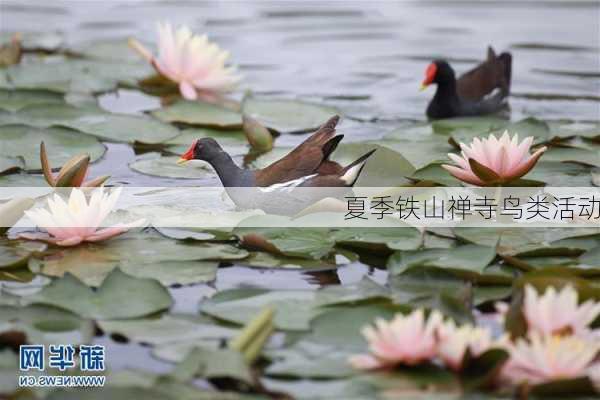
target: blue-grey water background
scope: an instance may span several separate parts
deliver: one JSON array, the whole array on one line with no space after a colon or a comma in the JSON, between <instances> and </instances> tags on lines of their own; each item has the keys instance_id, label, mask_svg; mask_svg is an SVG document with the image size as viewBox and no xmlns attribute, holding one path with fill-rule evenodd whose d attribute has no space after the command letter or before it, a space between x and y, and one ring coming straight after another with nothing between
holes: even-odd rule
<instances>
[{"instance_id":1,"label":"blue-grey water background","mask_svg":"<svg viewBox=\"0 0 600 400\"><path fill-rule=\"evenodd\" d=\"M511 118L515 120L530 116L546 120L566 119L585 122L600 120L600 7L598 2L484 1L218 1L214 2L194 1L13 1L1 0L0 5L0 31L61 31L69 47L92 41L132 36L153 42L157 21L168 20L175 24L188 24L195 32L205 32L222 47L228 49L244 78L243 89L250 89L257 94L285 98L297 98L333 105L341 109L346 117L340 127L348 141L376 139L401 126L425 119L424 110L434 90L418 91L426 66L432 58L447 58L459 73L466 71L485 57L487 45L493 45L497 51L511 51L513 55ZM221 267L213 283L172 289L176 311L197 312L200 300L218 290L245 285L253 285L271 288L318 288L323 282L349 284L367 274L383 284L387 278L385 270L356 262L329 273L304 273L300 271L257 270L239 266ZM96 174L110 174L121 184L159 186L175 182L139 174L128 168L127 163L133 159L135 151L127 145L109 143L107 155L93 167ZM97 341L108 345L108 364L112 370L130 366L164 372L172 367L150 357L147 348L119 343L101 336ZM100 97L100 105L114 112L136 113L159 106L158 100L133 91L122 91ZM276 145L294 145L306 136L285 135L277 139Z\"/></svg>"}]
</instances>

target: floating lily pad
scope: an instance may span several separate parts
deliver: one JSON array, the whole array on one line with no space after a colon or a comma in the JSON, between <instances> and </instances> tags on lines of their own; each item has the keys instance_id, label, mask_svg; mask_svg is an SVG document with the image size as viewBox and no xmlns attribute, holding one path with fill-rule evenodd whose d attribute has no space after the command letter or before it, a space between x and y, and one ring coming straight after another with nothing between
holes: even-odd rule
<instances>
[{"instance_id":1,"label":"floating lily pad","mask_svg":"<svg viewBox=\"0 0 600 400\"><path fill-rule=\"evenodd\" d=\"M29 174L22 172L23 173L4 175L0 175L0 187L28 187L26 188L39 187L40 195L52 192L53 188L49 187L45 179L42 175L37 175Z\"/></svg>"},{"instance_id":2,"label":"floating lily pad","mask_svg":"<svg viewBox=\"0 0 600 400\"><path fill-rule=\"evenodd\" d=\"M27 298L29 302L36 304L42 304L54 306L71 311L83 317L99 319L122 319L140 317L171 307L172 301L168 291L155 280L134 278L116 269L109 275L97 291L89 288L83 283L70 274L56 280L36 294Z\"/></svg>"},{"instance_id":3,"label":"floating lily pad","mask_svg":"<svg viewBox=\"0 0 600 400\"><path fill-rule=\"evenodd\" d=\"M133 341L155 345L177 342L198 340L199 339L212 339L217 340L228 339L237 334L238 330L219 326L214 324L210 320L195 316L172 314L165 314L159 318L149 319L99 321L99 325L102 330L111 334L115 333L124 336Z\"/></svg>"},{"instance_id":4,"label":"floating lily pad","mask_svg":"<svg viewBox=\"0 0 600 400\"><path fill-rule=\"evenodd\" d=\"M86 58L91 59L113 62L125 62L135 64L146 64L148 63L144 60L129 46L127 38L117 39L99 40L80 43L70 49L72 51Z\"/></svg>"},{"instance_id":5,"label":"floating lily pad","mask_svg":"<svg viewBox=\"0 0 600 400\"><path fill-rule=\"evenodd\" d=\"M407 226L395 228L359 228L361 229L349 228L334 231L331 236L337 243L354 247L374 250L378 247L383 247L394 250L414 250L420 247L422 243L421 233L415 228Z\"/></svg>"},{"instance_id":6,"label":"floating lily pad","mask_svg":"<svg viewBox=\"0 0 600 400\"><path fill-rule=\"evenodd\" d=\"M120 84L135 86L138 79L142 78L152 72L152 67L146 64L142 65L138 64L114 63L97 60L88 60L60 58L42 62L33 62L17 66L13 66L6 69L7 83L3 84L4 88L47 90L62 93L74 92L97 93L106 92L114 89Z\"/></svg>"},{"instance_id":7,"label":"floating lily pad","mask_svg":"<svg viewBox=\"0 0 600 400\"><path fill-rule=\"evenodd\" d=\"M214 244L192 243L168 239L156 234L137 234L133 232L103 243L81 245L75 248L63 250L39 261L32 261L42 274L62 277L67 271L89 285L96 286L101 284L106 276L118 265L128 274L141 277L147 277L155 273L157 279L167 285L178 283L186 284L209 280L214 276L216 263L206 261L235 260L245 258L248 253L233 246L225 244Z\"/></svg>"},{"instance_id":8,"label":"floating lily pad","mask_svg":"<svg viewBox=\"0 0 600 400\"><path fill-rule=\"evenodd\" d=\"M183 381L189 380L196 376L208 379L215 378L233 378L247 383L252 385L253 380L251 372L241 353L234 350L226 349L219 349L215 350L198 347L194 349L181 363L177 365L172 375L173 376ZM213 360L219 360L218 364Z\"/></svg>"},{"instance_id":9,"label":"floating lily pad","mask_svg":"<svg viewBox=\"0 0 600 400\"><path fill-rule=\"evenodd\" d=\"M481 246L475 245L466 245L448 249L427 249L415 251L400 251L393 254L388 261L388 270L393 274L400 274L410 268L417 267L436 267L463 273L467 276L472 275L475 277L483 273L484 269L491 263L496 256L496 251L494 247Z\"/></svg>"},{"instance_id":10,"label":"floating lily pad","mask_svg":"<svg viewBox=\"0 0 600 400\"><path fill-rule=\"evenodd\" d=\"M333 107L295 100L282 100L262 99L254 97L250 97L245 100L243 106L244 113L259 121L264 125L278 132L295 133L304 132L315 130L333 116L341 113L337 109Z\"/></svg>"},{"instance_id":11,"label":"floating lily pad","mask_svg":"<svg viewBox=\"0 0 600 400\"><path fill-rule=\"evenodd\" d=\"M4 331L21 331L25 333L27 338L27 342L43 344L68 343L75 345L83 343L88 343L93 338L95 331L92 321L82 319L76 315L66 311L53 307L42 305L32 305L25 307L20 307L0 306L0 333Z\"/></svg>"},{"instance_id":12,"label":"floating lily pad","mask_svg":"<svg viewBox=\"0 0 600 400\"><path fill-rule=\"evenodd\" d=\"M161 177L185 179L200 179L204 177L214 175L213 169L206 163L202 161L195 161L189 162L184 165L176 164L179 157L171 156L161 156L160 153L149 153L143 155L129 165L135 171L148 175Z\"/></svg>"},{"instance_id":13,"label":"floating lily pad","mask_svg":"<svg viewBox=\"0 0 600 400\"><path fill-rule=\"evenodd\" d=\"M46 245L42 243L17 241L0 238L0 269L18 268L19 267L26 266L29 259L34 252L41 252L45 250Z\"/></svg>"},{"instance_id":14,"label":"floating lily pad","mask_svg":"<svg viewBox=\"0 0 600 400\"><path fill-rule=\"evenodd\" d=\"M591 182L591 177L589 173L589 167L582 165L571 163L567 163L555 161L547 161L544 154L541 160L524 178L531 180L544 182L547 186L562 187L581 187L590 186Z\"/></svg>"},{"instance_id":15,"label":"floating lily pad","mask_svg":"<svg viewBox=\"0 0 600 400\"><path fill-rule=\"evenodd\" d=\"M144 116L140 116L109 113L98 108L91 107L87 108L78 108L65 104L55 104L51 105L40 105L25 107L10 117L4 116L4 118L26 124L41 127L47 127L55 125L62 126L76 130L105 139L121 142L138 142L150 144L160 143L177 136L179 132L176 128Z\"/></svg>"},{"instance_id":16,"label":"floating lily pad","mask_svg":"<svg viewBox=\"0 0 600 400\"><path fill-rule=\"evenodd\" d=\"M267 356L275 361L269 365L265 373L270 376L294 377L328 379L348 377L357 373L351 366L348 360L355 353L335 347L305 340L303 340L287 348L267 351ZM354 332L359 334L359 330Z\"/></svg>"},{"instance_id":17,"label":"floating lily pad","mask_svg":"<svg viewBox=\"0 0 600 400\"><path fill-rule=\"evenodd\" d=\"M60 104L64 103L64 96L54 92L38 90L0 90L0 108L5 110L14 112L26 106L42 104Z\"/></svg>"},{"instance_id":18,"label":"floating lily pad","mask_svg":"<svg viewBox=\"0 0 600 400\"><path fill-rule=\"evenodd\" d=\"M475 117L473 118L458 118L445 120L441 120L432 122L432 128L434 132L449 135L455 144L462 143L468 144L476 137L482 138L488 136L491 132L497 137L501 136L505 130L512 136L518 132L520 141L529 136L534 136L534 143L538 143L543 142L549 139L550 129L548 125L543 121L532 118L528 118L512 123L508 121L494 117Z\"/></svg>"},{"instance_id":19,"label":"floating lily pad","mask_svg":"<svg viewBox=\"0 0 600 400\"><path fill-rule=\"evenodd\" d=\"M441 163L432 163L415 171L410 177L411 180L419 181L424 182L440 185L452 187L458 187L462 185L460 181L452 176L450 173L443 168ZM450 166L453 164L449 162Z\"/></svg>"},{"instance_id":20,"label":"floating lily pad","mask_svg":"<svg viewBox=\"0 0 600 400\"><path fill-rule=\"evenodd\" d=\"M133 276L139 277L152 278L158 280L163 286L180 285L187 285L210 282L216 280L217 270L219 265L219 261L164 261L159 263L139 264L125 264L120 267L123 271Z\"/></svg>"},{"instance_id":21,"label":"floating lily pad","mask_svg":"<svg viewBox=\"0 0 600 400\"><path fill-rule=\"evenodd\" d=\"M595 167L600 167L600 149L590 150L584 148L570 147L558 147L554 146L547 150L543 156L543 160L547 162L556 161L586 164Z\"/></svg>"},{"instance_id":22,"label":"floating lily pad","mask_svg":"<svg viewBox=\"0 0 600 400\"><path fill-rule=\"evenodd\" d=\"M234 230L234 234L242 239L246 246L287 256L314 259L319 259L329 254L332 250L335 243L330 237L327 229L319 228L315 229L307 228L238 228ZM261 218L260 216L250 218Z\"/></svg>"},{"instance_id":23,"label":"floating lily pad","mask_svg":"<svg viewBox=\"0 0 600 400\"><path fill-rule=\"evenodd\" d=\"M222 292L216 296L203 302L200 308L202 313L242 325L248 322L262 309L267 306L275 308L274 324L278 329L297 331L305 331L309 329L309 322L316 314L313 309L316 296L314 291L287 290L289 291L276 291L256 294L254 293L243 297L231 300L222 300L222 296L237 293L232 291Z\"/></svg>"},{"instance_id":24,"label":"floating lily pad","mask_svg":"<svg viewBox=\"0 0 600 400\"><path fill-rule=\"evenodd\" d=\"M180 100L169 106L156 110L152 111L152 115L162 121L167 122L176 122L191 125L197 125L211 128L222 129L241 129L242 124L241 115L237 112L227 108L203 102Z\"/></svg>"},{"instance_id":25,"label":"floating lily pad","mask_svg":"<svg viewBox=\"0 0 600 400\"><path fill-rule=\"evenodd\" d=\"M598 230L594 228L571 228L567 229L553 228L530 228L525 229L518 227L513 227L509 228L454 228L455 235L465 241L485 246L496 246L499 254L512 256L525 255L534 255L538 256L547 255L557 255L552 253L554 245L558 249L564 249L573 248L585 250L589 244L585 241L581 243L574 242L574 239L580 238L584 240L587 236L597 234ZM566 239L571 239L570 242L565 242Z\"/></svg>"},{"instance_id":26,"label":"floating lily pad","mask_svg":"<svg viewBox=\"0 0 600 400\"><path fill-rule=\"evenodd\" d=\"M41 169L39 154L39 143L44 140L47 150L50 164L55 166L62 165L71 158L76 155L83 153L89 154L92 161L99 159L105 153L105 147L95 138L69 129L57 127L42 129L21 125L0 126L0 155L9 157L20 156L25 160L25 167L30 170L37 170Z\"/></svg>"}]
</instances>

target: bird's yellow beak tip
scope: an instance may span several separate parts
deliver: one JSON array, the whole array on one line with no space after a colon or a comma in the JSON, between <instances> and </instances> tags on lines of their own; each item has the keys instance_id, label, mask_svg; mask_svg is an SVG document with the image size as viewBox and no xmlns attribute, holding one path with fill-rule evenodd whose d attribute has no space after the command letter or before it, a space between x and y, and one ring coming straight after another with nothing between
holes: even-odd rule
<instances>
[{"instance_id":1,"label":"bird's yellow beak tip","mask_svg":"<svg viewBox=\"0 0 600 400\"><path fill-rule=\"evenodd\" d=\"M419 91L423 91L429 86L426 84L421 84L419 90Z\"/></svg>"},{"instance_id":2,"label":"bird's yellow beak tip","mask_svg":"<svg viewBox=\"0 0 600 400\"><path fill-rule=\"evenodd\" d=\"M181 159L178 159L176 163L179 165L182 165L188 162L189 160L183 158L179 158Z\"/></svg>"}]
</instances>

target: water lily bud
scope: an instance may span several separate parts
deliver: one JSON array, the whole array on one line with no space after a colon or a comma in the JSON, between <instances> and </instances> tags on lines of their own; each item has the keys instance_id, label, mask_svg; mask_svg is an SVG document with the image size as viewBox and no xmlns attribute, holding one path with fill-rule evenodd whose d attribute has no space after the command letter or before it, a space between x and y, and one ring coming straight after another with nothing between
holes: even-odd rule
<instances>
[{"instance_id":1,"label":"water lily bud","mask_svg":"<svg viewBox=\"0 0 600 400\"><path fill-rule=\"evenodd\" d=\"M53 187L94 187L101 186L110 176L101 176L89 181L84 181L87 175L89 168L90 159L89 155L79 155L72 158L65 163L60 170L57 176L55 177L50 166L47 155L44 142L41 142L40 149L40 159L44 176L48 184Z\"/></svg>"},{"instance_id":2,"label":"water lily bud","mask_svg":"<svg viewBox=\"0 0 600 400\"><path fill-rule=\"evenodd\" d=\"M264 152L270 151L273 146L273 138L269 130L258 121L245 114L243 116L243 130L248 142L253 149L257 151Z\"/></svg>"},{"instance_id":3,"label":"water lily bud","mask_svg":"<svg viewBox=\"0 0 600 400\"><path fill-rule=\"evenodd\" d=\"M22 50L21 45L20 34L16 33L11 39L10 43L0 46L0 67L4 67L20 63L22 56Z\"/></svg>"}]
</instances>

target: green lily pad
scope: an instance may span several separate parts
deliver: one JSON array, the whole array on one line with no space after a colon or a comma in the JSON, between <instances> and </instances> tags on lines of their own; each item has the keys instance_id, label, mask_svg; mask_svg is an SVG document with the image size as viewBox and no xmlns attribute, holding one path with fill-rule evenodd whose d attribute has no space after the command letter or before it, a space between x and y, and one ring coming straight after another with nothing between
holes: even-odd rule
<instances>
[{"instance_id":1,"label":"green lily pad","mask_svg":"<svg viewBox=\"0 0 600 400\"><path fill-rule=\"evenodd\" d=\"M239 262L240 265L261 268L301 269L316 269L320 270L327 269L336 269L340 265L345 263L342 261L338 262L337 257L329 257L322 259L310 259L298 257L291 257L264 252L252 252L249 257Z\"/></svg>"},{"instance_id":2,"label":"green lily pad","mask_svg":"<svg viewBox=\"0 0 600 400\"><path fill-rule=\"evenodd\" d=\"M338 348L354 350L355 354L362 350L366 350L366 342L361 333L362 328L373 323L374 320L378 318L389 320L397 313L401 311L407 311L407 307L401 307L387 303L381 304L364 304L330 308L316 317L311 322L312 334L308 337L318 343L322 343L336 346Z\"/></svg>"},{"instance_id":3,"label":"green lily pad","mask_svg":"<svg viewBox=\"0 0 600 400\"><path fill-rule=\"evenodd\" d=\"M0 270L4 269L15 268L26 266L29 259L33 253L45 251L46 245L42 243L34 242L12 241L5 238L0 238Z\"/></svg>"},{"instance_id":4,"label":"green lily pad","mask_svg":"<svg viewBox=\"0 0 600 400\"><path fill-rule=\"evenodd\" d=\"M267 351L267 357L271 358L274 362L269 365L265 372L269 376L327 379L342 378L354 375L356 372L349 363L347 359L355 353L331 346L305 340L301 340L290 347L282 349L278 349Z\"/></svg>"},{"instance_id":5,"label":"green lily pad","mask_svg":"<svg viewBox=\"0 0 600 400\"><path fill-rule=\"evenodd\" d=\"M120 267L123 271L133 276L151 278L158 280L163 286L180 285L187 285L210 282L215 280L219 263L218 261L165 261L160 263L138 264L125 264Z\"/></svg>"},{"instance_id":6,"label":"green lily pad","mask_svg":"<svg viewBox=\"0 0 600 400\"><path fill-rule=\"evenodd\" d=\"M178 135L179 131L168 124L164 124L149 117L110 113L94 107L86 108L78 108L65 104L54 104L50 105L36 105L23 108L13 115L3 117L6 119L38 127L61 126L69 128L112 141L125 142L137 142L149 144L161 143Z\"/></svg>"},{"instance_id":7,"label":"green lily pad","mask_svg":"<svg viewBox=\"0 0 600 400\"><path fill-rule=\"evenodd\" d=\"M91 41L81 43L74 46L70 50L88 59L99 60L111 62L123 62L135 64L146 64L148 63L144 60L129 46L127 38L123 38L119 39L110 39Z\"/></svg>"},{"instance_id":8,"label":"green lily pad","mask_svg":"<svg viewBox=\"0 0 600 400\"><path fill-rule=\"evenodd\" d=\"M185 284L211 280L214 276L216 263L207 261L234 260L245 258L249 253L227 244L215 244L193 243L171 240L157 234L137 234L133 232L103 243L85 244L69 249L61 250L41 260L32 260L32 266L45 275L61 277L68 272L87 284L93 286L100 285L107 276L115 267L120 265L122 270L133 276L144 277L156 274L156 279L167 285L178 283Z\"/></svg>"},{"instance_id":9,"label":"green lily pad","mask_svg":"<svg viewBox=\"0 0 600 400\"><path fill-rule=\"evenodd\" d=\"M248 97L243 104L243 111L252 118L259 121L264 125L278 132L295 133L304 132L315 130L333 116L340 113L339 110L333 107L295 100L262 99L254 97Z\"/></svg>"},{"instance_id":10,"label":"green lily pad","mask_svg":"<svg viewBox=\"0 0 600 400\"><path fill-rule=\"evenodd\" d=\"M51 192L54 188L49 187L45 179L42 175L35 175L22 172L22 173L6 175L0 175L0 187L27 187L29 188L38 187L40 191L40 196Z\"/></svg>"},{"instance_id":11,"label":"green lily pad","mask_svg":"<svg viewBox=\"0 0 600 400\"><path fill-rule=\"evenodd\" d=\"M382 247L392 250L414 250L420 247L422 243L421 233L415 228L408 226L403 227L393 228L346 228L337 230L331 233L331 237L339 244L358 248L375 250Z\"/></svg>"},{"instance_id":12,"label":"green lily pad","mask_svg":"<svg viewBox=\"0 0 600 400\"><path fill-rule=\"evenodd\" d=\"M543 158L546 162L552 161L567 162L586 164L595 167L600 167L600 149L593 150L589 150L585 148L571 147L563 147L553 146L544 153Z\"/></svg>"},{"instance_id":13,"label":"green lily pad","mask_svg":"<svg viewBox=\"0 0 600 400\"><path fill-rule=\"evenodd\" d=\"M204 177L214 175L213 169L207 163L200 161L193 161L181 166L177 164L178 157L166 156L161 156L160 153L147 153L137 159L133 162L129 164L130 168L138 172L148 175L162 177L184 179L200 179Z\"/></svg>"},{"instance_id":14,"label":"green lily pad","mask_svg":"<svg viewBox=\"0 0 600 400\"><path fill-rule=\"evenodd\" d=\"M54 166L60 166L74 156L83 153L89 154L92 161L99 159L104 153L106 149L96 138L69 129L57 127L42 129L21 125L0 126L0 136L2 140L0 144L0 155L12 157L19 156L25 160L25 167L30 170L40 170L41 166L39 154L39 142L44 141L47 151L50 164Z\"/></svg>"},{"instance_id":15,"label":"green lily pad","mask_svg":"<svg viewBox=\"0 0 600 400\"><path fill-rule=\"evenodd\" d=\"M571 228L567 229L555 228L531 228L523 229L518 227L512 228L462 228L460 227L453 230L456 236L465 241L477 244L483 246L496 246L498 253L503 255L516 256L522 255L533 256L553 255L553 246L557 249L570 249L568 248L580 249L580 252L586 249L587 243L567 242L562 241L566 239L584 238L589 235L597 234L598 230L594 228Z\"/></svg>"},{"instance_id":16,"label":"green lily pad","mask_svg":"<svg viewBox=\"0 0 600 400\"><path fill-rule=\"evenodd\" d=\"M296 257L314 259L319 259L324 257L331 252L335 243L329 236L327 229L293 228L245 228L239 227L234 230L234 234L243 240L247 246L280 254L291 257ZM251 217L243 223L245 224L254 219L262 219L258 216L256 217Z\"/></svg>"},{"instance_id":17,"label":"green lily pad","mask_svg":"<svg viewBox=\"0 0 600 400\"><path fill-rule=\"evenodd\" d=\"M591 177L589 173L589 168L583 165L553 161L545 161L545 154L540 161L534 167L524 178L544 182L547 186L562 187L581 187L590 186L591 182Z\"/></svg>"},{"instance_id":18,"label":"green lily pad","mask_svg":"<svg viewBox=\"0 0 600 400\"><path fill-rule=\"evenodd\" d=\"M168 106L151 112L153 116L164 122L175 122L218 129L241 129L242 125L241 115L237 112L227 108L203 102L182 100Z\"/></svg>"},{"instance_id":19,"label":"green lily pad","mask_svg":"<svg viewBox=\"0 0 600 400\"><path fill-rule=\"evenodd\" d=\"M193 342L194 340L207 339L222 340L231 338L237 334L238 330L219 326L206 319L195 316L172 314L165 314L158 318L150 319L149 318L129 320L113 320L99 321L98 324L103 331L111 334L115 333L126 337L132 341L154 345L158 345L178 342Z\"/></svg>"},{"instance_id":20,"label":"green lily pad","mask_svg":"<svg viewBox=\"0 0 600 400\"><path fill-rule=\"evenodd\" d=\"M82 319L76 315L66 311L53 307L42 305L31 305L23 307L0 306L0 332L11 331L20 331L24 332L29 343L49 344L60 343L69 343L75 345L83 343L89 343L95 334L95 330L92 321Z\"/></svg>"},{"instance_id":21,"label":"green lily pad","mask_svg":"<svg viewBox=\"0 0 600 400\"><path fill-rule=\"evenodd\" d=\"M411 268L398 275L394 275L390 280L390 286L392 290L392 297L396 303L403 304L410 304L416 306L432 307L438 302L439 296L444 295L461 298L467 300L471 294L470 286L466 280L449 271L439 268L418 267Z\"/></svg>"},{"instance_id":22,"label":"green lily pad","mask_svg":"<svg viewBox=\"0 0 600 400\"><path fill-rule=\"evenodd\" d=\"M224 320L233 322L242 325L248 323L257 312L267 306L271 306L275 309L274 324L276 328L285 330L298 331L305 331L309 329L309 322L315 314L313 308L316 297L315 291L290 290L251 294L244 292L246 296L238 299L230 300L221 300L221 296L225 296L230 294L243 293L233 291L223 292L201 303L200 309L202 313Z\"/></svg>"},{"instance_id":23,"label":"green lily pad","mask_svg":"<svg viewBox=\"0 0 600 400\"><path fill-rule=\"evenodd\" d=\"M449 172L442 168L442 163L432 163L415 171L410 177L411 180L428 182L433 184L446 186L453 187L458 187L462 185L460 181L451 175Z\"/></svg>"},{"instance_id":24,"label":"green lily pad","mask_svg":"<svg viewBox=\"0 0 600 400\"><path fill-rule=\"evenodd\" d=\"M44 288L38 293L26 298L30 303L50 305L73 312L85 318L104 319L123 319L140 317L171 307L172 301L168 291L155 280L146 278L142 279L132 277L123 273L119 269L115 269L108 276L101 286L95 291L89 288L83 283L70 274L56 280Z\"/></svg>"},{"instance_id":25,"label":"green lily pad","mask_svg":"<svg viewBox=\"0 0 600 400\"><path fill-rule=\"evenodd\" d=\"M450 136L455 145L462 142L468 144L476 137L487 137L491 132L497 137L501 136L506 129L511 136L518 132L520 141L529 136L534 136L534 143L538 143L543 142L549 139L550 131L548 124L534 118L528 118L512 123L508 121L494 117L482 117L468 118L469 117L435 121L432 124L432 128L435 133L451 135Z\"/></svg>"},{"instance_id":26,"label":"green lily pad","mask_svg":"<svg viewBox=\"0 0 600 400\"><path fill-rule=\"evenodd\" d=\"M496 256L496 251L494 247L471 245L465 245L449 249L427 249L415 251L398 251L391 256L388 261L388 270L393 274L400 274L410 268L417 267L434 267L463 272L477 275L482 274L485 268L493 261Z\"/></svg>"},{"instance_id":27,"label":"green lily pad","mask_svg":"<svg viewBox=\"0 0 600 400\"><path fill-rule=\"evenodd\" d=\"M250 370L241 353L234 350L226 349L219 349L217 350L197 347L179 364L178 364L171 375L177 379L183 381L189 380L196 376L202 377L207 379L216 378L233 378L251 384L253 383L253 378ZM214 360L220 360L216 364Z\"/></svg>"},{"instance_id":28,"label":"green lily pad","mask_svg":"<svg viewBox=\"0 0 600 400\"><path fill-rule=\"evenodd\" d=\"M344 165L348 165L372 149L376 149L375 153L368 159L363 170L355 184L355 187L392 187L402 185L408 182L406 178L414 173L415 169L408 160L399 153L384 146L366 144L364 143L354 143L350 144L340 145L333 155L332 159Z\"/></svg>"},{"instance_id":29,"label":"green lily pad","mask_svg":"<svg viewBox=\"0 0 600 400\"><path fill-rule=\"evenodd\" d=\"M13 112L30 105L49 104L60 104L64 103L64 96L54 92L39 90L0 90L0 108L9 111Z\"/></svg>"},{"instance_id":30,"label":"green lily pad","mask_svg":"<svg viewBox=\"0 0 600 400\"><path fill-rule=\"evenodd\" d=\"M135 86L139 79L151 73L153 69L149 64L135 64L120 62L109 62L98 60L90 60L57 58L47 61L26 63L22 65L9 67L5 71L8 83L1 87L12 89L31 89L52 91L60 93L78 92L89 93L100 93L114 90L120 84Z\"/></svg>"}]
</instances>

